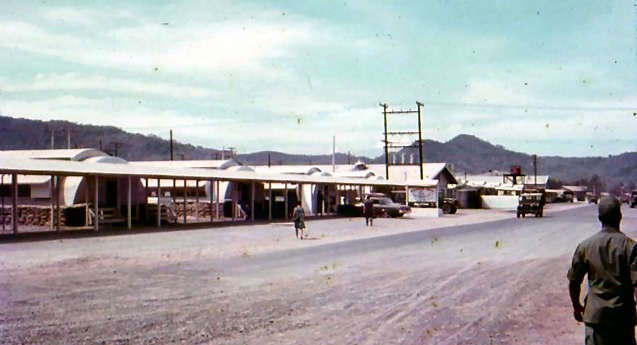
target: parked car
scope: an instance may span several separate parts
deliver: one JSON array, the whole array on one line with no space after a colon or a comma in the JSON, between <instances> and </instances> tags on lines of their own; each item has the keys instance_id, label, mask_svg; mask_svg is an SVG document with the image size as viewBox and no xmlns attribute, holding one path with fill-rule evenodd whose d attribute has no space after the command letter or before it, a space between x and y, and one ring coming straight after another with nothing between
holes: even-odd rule
<instances>
[{"instance_id":1,"label":"parked car","mask_svg":"<svg viewBox=\"0 0 637 345\"><path fill-rule=\"evenodd\" d=\"M411 212L410 206L399 204L395 202L386 196L370 196L373 203L374 211L375 215L386 215L394 218L401 217L405 214Z\"/></svg>"},{"instance_id":2,"label":"parked car","mask_svg":"<svg viewBox=\"0 0 637 345\"><path fill-rule=\"evenodd\" d=\"M637 206L637 189L632 191L630 201L630 207L633 208Z\"/></svg>"},{"instance_id":3,"label":"parked car","mask_svg":"<svg viewBox=\"0 0 637 345\"><path fill-rule=\"evenodd\" d=\"M587 192L586 197L588 203L598 203L598 196L595 194L591 192Z\"/></svg>"},{"instance_id":4,"label":"parked car","mask_svg":"<svg viewBox=\"0 0 637 345\"><path fill-rule=\"evenodd\" d=\"M411 207L406 205L394 202L393 200L383 193L372 193L367 195L361 200L356 200L356 203L345 205L339 205L338 210L339 214L347 216L364 216L364 201L368 195L373 202L374 214L376 217L387 216L394 218L401 217L405 214L411 212Z\"/></svg>"}]
</instances>

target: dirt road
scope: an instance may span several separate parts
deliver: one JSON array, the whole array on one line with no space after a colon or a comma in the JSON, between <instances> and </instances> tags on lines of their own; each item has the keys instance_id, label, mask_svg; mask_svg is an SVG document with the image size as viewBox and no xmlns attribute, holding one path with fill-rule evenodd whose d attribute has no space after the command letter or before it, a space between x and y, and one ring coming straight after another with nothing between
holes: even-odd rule
<instances>
[{"instance_id":1,"label":"dirt road","mask_svg":"<svg viewBox=\"0 0 637 345\"><path fill-rule=\"evenodd\" d=\"M381 220L378 229L352 228L347 219L320 221L311 224L316 240L276 246L284 241L275 228L265 234L268 245L244 247L234 242L232 248L249 248L239 252L222 250L227 234L208 235L205 230L197 230L212 242L199 245L189 242L177 256L165 241L175 241L175 234L128 235L126 244L114 245L119 239L84 239L71 244L86 244L85 255L68 255L68 248L63 250L63 261L57 254L69 241L59 245L46 242L0 244L5 257L0 275L0 343L17 344L341 344L581 344L582 326L571 319L565 276L576 243L598 230L594 207L584 207L550 214L544 219L505 219L492 222L416 231L412 227L425 220ZM377 231L383 234L357 239L347 234L343 240L328 240L340 225L346 231ZM625 208L623 230L637 238L637 210ZM95 242L113 250L113 255L94 253ZM124 255L122 248L139 248L139 255ZM55 259L49 260L36 249L38 245ZM23 260L35 252L34 261ZM329 234L321 240L320 231ZM18 265L19 259L31 264Z\"/></svg>"}]
</instances>

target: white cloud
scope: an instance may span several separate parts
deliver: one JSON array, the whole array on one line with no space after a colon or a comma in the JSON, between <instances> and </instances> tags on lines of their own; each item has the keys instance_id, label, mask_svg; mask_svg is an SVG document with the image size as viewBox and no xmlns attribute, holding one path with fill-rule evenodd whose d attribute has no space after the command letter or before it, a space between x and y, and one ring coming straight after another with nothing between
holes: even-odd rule
<instances>
[{"instance_id":1,"label":"white cloud","mask_svg":"<svg viewBox=\"0 0 637 345\"><path fill-rule=\"evenodd\" d=\"M34 101L28 101L4 98L0 100L0 114L16 117L25 117L40 120L57 120L62 119L83 124L104 125L135 129L143 133L151 133L156 132L158 128L168 128L186 123L201 123L203 118L169 109L157 110L138 103L135 99L127 98L103 98L99 99L73 96L61 96ZM205 121L213 122L207 118Z\"/></svg>"},{"instance_id":2,"label":"white cloud","mask_svg":"<svg viewBox=\"0 0 637 345\"><path fill-rule=\"evenodd\" d=\"M210 97L215 93L210 89L181 85L150 80L138 80L101 76L103 75L86 75L75 73L67 73L65 74L38 74L33 79L26 82L11 82L5 78L0 78L0 91L9 92L57 91L78 91L99 90L120 93L139 95L153 95L174 98L201 98Z\"/></svg>"},{"instance_id":3,"label":"white cloud","mask_svg":"<svg viewBox=\"0 0 637 345\"><path fill-rule=\"evenodd\" d=\"M159 66L163 71L177 73L206 73L224 70L243 69L254 71L269 69L266 60L287 57L289 46L311 40L313 25L304 23L289 23L282 26L268 23L234 23L182 26L167 26L149 23L103 31L99 26L72 35L60 33L50 27L38 26L22 22L0 22L0 47L22 50L33 53L57 57L69 61L105 67L129 68L150 70Z\"/></svg>"},{"instance_id":4,"label":"white cloud","mask_svg":"<svg viewBox=\"0 0 637 345\"><path fill-rule=\"evenodd\" d=\"M89 27L95 25L96 20L100 19L104 19L105 15L102 13L91 10L67 7L60 7L48 9L41 15L44 19L55 24L61 24L59 23Z\"/></svg>"}]
</instances>

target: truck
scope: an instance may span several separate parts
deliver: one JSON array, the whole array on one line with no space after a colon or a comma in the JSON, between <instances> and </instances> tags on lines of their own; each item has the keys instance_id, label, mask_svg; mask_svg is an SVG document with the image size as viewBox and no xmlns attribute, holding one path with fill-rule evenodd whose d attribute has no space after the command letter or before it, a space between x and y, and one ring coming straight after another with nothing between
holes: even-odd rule
<instances>
[{"instance_id":1,"label":"truck","mask_svg":"<svg viewBox=\"0 0 637 345\"><path fill-rule=\"evenodd\" d=\"M544 201L542 200L543 196L542 193L522 193L519 197L519 201L516 213L516 218L525 218L526 214L531 214L537 217L543 217L543 213Z\"/></svg>"}]
</instances>

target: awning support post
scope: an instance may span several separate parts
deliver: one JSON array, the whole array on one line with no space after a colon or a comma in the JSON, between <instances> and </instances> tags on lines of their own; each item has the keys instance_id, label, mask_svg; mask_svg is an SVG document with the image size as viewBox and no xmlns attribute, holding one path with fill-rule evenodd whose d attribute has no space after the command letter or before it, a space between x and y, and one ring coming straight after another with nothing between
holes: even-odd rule
<instances>
[{"instance_id":1,"label":"awning support post","mask_svg":"<svg viewBox=\"0 0 637 345\"><path fill-rule=\"evenodd\" d=\"M406 184L405 189L405 205L409 206L409 188Z\"/></svg>"},{"instance_id":2,"label":"awning support post","mask_svg":"<svg viewBox=\"0 0 637 345\"><path fill-rule=\"evenodd\" d=\"M117 178L116 181L116 213L119 214L121 213L121 194L120 196L121 185L120 178Z\"/></svg>"},{"instance_id":3,"label":"awning support post","mask_svg":"<svg viewBox=\"0 0 637 345\"><path fill-rule=\"evenodd\" d=\"M56 195L55 199L56 217L56 221L55 225L56 227L56 231L60 231L61 221L60 199L60 177L56 175L55 190L55 195Z\"/></svg>"},{"instance_id":4,"label":"awning support post","mask_svg":"<svg viewBox=\"0 0 637 345\"><path fill-rule=\"evenodd\" d=\"M161 193L161 181L158 177L157 182L157 220L156 218L157 223L157 227L160 228L161 226L161 208L162 204Z\"/></svg>"},{"instance_id":5,"label":"awning support post","mask_svg":"<svg viewBox=\"0 0 637 345\"><path fill-rule=\"evenodd\" d=\"M273 198L272 187L272 183L270 182L268 183L269 193L269 197L268 216L268 220L271 221L272 221L272 207L273 203L272 196Z\"/></svg>"},{"instance_id":6,"label":"awning support post","mask_svg":"<svg viewBox=\"0 0 637 345\"><path fill-rule=\"evenodd\" d=\"M215 180L216 186L216 216L217 220L220 220L221 215L220 214L220 182L218 179L216 182Z\"/></svg>"},{"instance_id":7,"label":"awning support post","mask_svg":"<svg viewBox=\"0 0 637 345\"><path fill-rule=\"evenodd\" d=\"M12 174L12 188L11 186L12 194L12 229L14 234L18 234L17 207L18 187L17 178L17 174L13 173L15 174Z\"/></svg>"},{"instance_id":8,"label":"awning support post","mask_svg":"<svg viewBox=\"0 0 637 345\"><path fill-rule=\"evenodd\" d=\"M288 186L287 182L285 182L284 187L284 200L285 204L284 207L284 219L287 220L288 218Z\"/></svg>"},{"instance_id":9,"label":"awning support post","mask_svg":"<svg viewBox=\"0 0 637 345\"><path fill-rule=\"evenodd\" d=\"M195 218L196 222L199 222L199 181L198 179L194 181L196 181L195 196Z\"/></svg>"},{"instance_id":10,"label":"awning support post","mask_svg":"<svg viewBox=\"0 0 637 345\"><path fill-rule=\"evenodd\" d=\"M5 210L5 205L4 194L2 194L1 196L1 200L2 218L2 230L4 233L5 229L5 219L6 215ZM0 186L3 186L4 184L4 175L2 174L0 174Z\"/></svg>"},{"instance_id":11,"label":"awning support post","mask_svg":"<svg viewBox=\"0 0 637 345\"><path fill-rule=\"evenodd\" d=\"M183 209L183 219L184 225L187 224L187 182L184 178L183 183L184 183L183 190L183 204L184 202Z\"/></svg>"},{"instance_id":12,"label":"awning support post","mask_svg":"<svg viewBox=\"0 0 637 345\"><path fill-rule=\"evenodd\" d=\"M85 211L85 225L87 228L90 224L90 220L89 209L90 211L89 202L90 195L89 180L89 176L85 176L83 177L85 186L84 191Z\"/></svg>"},{"instance_id":13,"label":"awning support post","mask_svg":"<svg viewBox=\"0 0 637 345\"><path fill-rule=\"evenodd\" d=\"M255 187L255 181L252 181L251 184L251 197L250 216L251 222L253 222L254 224L255 218L255 198L256 194Z\"/></svg>"},{"instance_id":14,"label":"awning support post","mask_svg":"<svg viewBox=\"0 0 637 345\"><path fill-rule=\"evenodd\" d=\"M324 197L323 204L324 208L323 213L325 215L329 214L330 206L330 196L329 185L325 185L324 192Z\"/></svg>"},{"instance_id":15,"label":"awning support post","mask_svg":"<svg viewBox=\"0 0 637 345\"><path fill-rule=\"evenodd\" d=\"M214 218L213 215L213 195L215 184L213 180L209 180L209 207L210 219L210 223L213 223Z\"/></svg>"},{"instance_id":16,"label":"awning support post","mask_svg":"<svg viewBox=\"0 0 637 345\"><path fill-rule=\"evenodd\" d=\"M94 231L97 232L99 231L99 176L95 174L94 181L94 225Z\"/></svg>"},{"instance_id":17,"label":"awning support post","mask_svg":"<svg viewBox=\"0 0 637 345\"><path fill-rule=\"evenodd\" d=\"M145 206L144 215L144 223L147 224L149 223L149 209L148 196L149 198L148 188L149 180L147 176L144 180L145 180L144 191L144 196L145 194L144 201Z\"/></svg>"},{"instance_id":18,"label":"awning support post","mask_svg":"<svg viewBox=\"0 0 637 345\"><path fill-rule=\"evenodd\" d=\"M324 185L321 192L323 195L323 200L321 201L321 205L319 206L321 209L321 215L323 215L324 216L326 211L325 208L325 201L327 198L327 192L329 187L328 185Z\"/></svg>"},{"instance_id":19,"label":"awning support post","mask_svg":"<svg viewBox=\"0 0 637 345\"><path fill-rule=\"evenodd\" d=\"M132 178L129 174L128 178L127 199L127 228L130 230L132 227L132 198Z\"/></svg>"},{"instance_id":20,"label":"awning support post","mask_svg":"<svg viewBox=\"0 0 637 345\"><path fill-rule=\"evenodd\" d=\"M235 183L233 186L231 194L232 194L231 198L231 202L232 210L231 208L232 222L234 223L236 219L237 206L236 197L236 193L235 188L238 188L238 185Z\"/></svg>"},{"instance_id":21,"label":"awning support post","mask_svg":"<svg viewBox=\"0 0 637 345\"><path fill-rule=\"evenodd\" d=\"M56 195L55 190L55 176L51 175L50 180L50 230L52 231L54 230L55 218L54 216L55 212L54 199Z\"/></svg>"}]
</instances>

